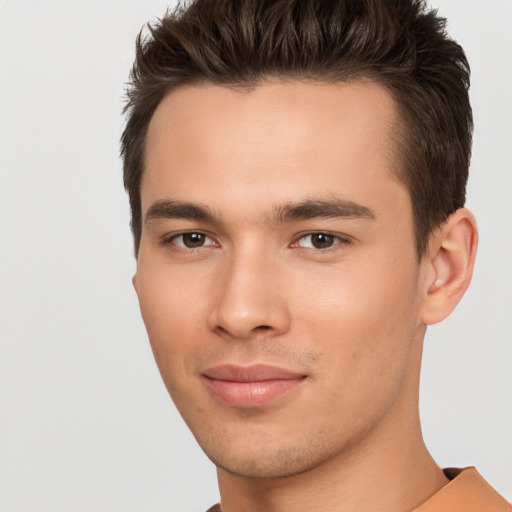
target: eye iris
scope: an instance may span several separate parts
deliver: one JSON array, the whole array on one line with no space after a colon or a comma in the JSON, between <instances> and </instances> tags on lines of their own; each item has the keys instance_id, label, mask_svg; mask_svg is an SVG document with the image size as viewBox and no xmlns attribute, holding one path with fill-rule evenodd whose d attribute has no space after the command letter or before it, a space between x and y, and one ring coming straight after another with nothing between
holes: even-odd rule
<instances>
[{"instance_id":1,"label":"eye iris","mask_svg":"<svg viewBox=\"0 0 512 512\"><path fill-rule=\"evenodd\" d=\"M205 241L205 235L200 233L187 233L183 235L183 242L186 247L190 248L194 248L203 246Z\"/></svg>"},{"instance_id":2,"label":"eye iris","mask_svg":"<svg viewBox=\"0 0 512 512\"><path fill-rule=\"evenodd\" d=\"M312 234L311 237L312 245L316 248L318 249L327 248L332 246L334 240L334 236L332 235L327 234L323 233Z\"/></svg>"}]
</instances>

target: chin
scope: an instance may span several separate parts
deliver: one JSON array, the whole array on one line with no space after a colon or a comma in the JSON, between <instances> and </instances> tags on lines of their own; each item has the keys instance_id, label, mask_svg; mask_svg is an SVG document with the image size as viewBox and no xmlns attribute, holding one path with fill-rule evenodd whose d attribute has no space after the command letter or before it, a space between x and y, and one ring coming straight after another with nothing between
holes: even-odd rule
<instances>
[{"instance_id":1,"label":"chin","mask_svg":"<svg viewBox=\"0 0 512 512\"><path fill-rule=\"evenodd\" d=\"M303 455L296 453L282 452L269 457L250 458L246 457L240 458L233 458L220 460L213 457L209 457L215 465L229 473L242 477L253 478L283 478L303 473L311 469L317 465Z\"/></svg>"},{"instance_id":2,"label":"chin","mask_svg":"<svg viewBox=\"0 0 512 512\"><path fill-rule=\"evenodd\" d=\"M203 450L212 462L219 468L227 472L241 477L254 478L282 478L297 475L308 471L325 462L321 449L308 448L304 446L285 447L277 448L264 447L255 442L254 449L242 448L235 450L233 446L224 450L219 447L213 450L203 446Z\"/></svg>"}]
</instances>

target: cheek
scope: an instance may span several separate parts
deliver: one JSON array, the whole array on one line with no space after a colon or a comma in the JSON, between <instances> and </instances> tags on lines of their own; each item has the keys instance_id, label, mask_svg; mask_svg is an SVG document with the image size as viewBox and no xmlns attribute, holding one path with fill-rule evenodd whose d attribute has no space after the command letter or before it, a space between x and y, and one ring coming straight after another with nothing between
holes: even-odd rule
<instances>
[{"instance_id":1,"label":"cheek","mask_svg":"<svg viewBox=\"0 0 512 512\"><path fill-rule=\"evenodd\" d=\"M375 382L389 381L389 373L399 374L404 371L418 325L417 320L418 303L415 267L399 268L392 264L385 266L382 261L375 261L373 265L355 264L317 276L316 285L300 302L302 313L297 312L295 316L304 320L303 327L307 332L306 338L317 339L323 358L333 366L338 378L346 379L353 383L370 379Z\"/></svg>"},{"instance_id":2,"label":"cheek","mask_svg":"<svg viewBox=\"0 0 512 512\"><path fill-rule=\"evenodd\" d=\"M185 274L168 266L148 265L143 261L139 261L137 276L137 293L143 318L156 362L169 388L169 379L182 379L186 373L185 365L189 354L197 351L196 345L204 336L205 320L207 313L207 291L205 287L205 280L195 273L188 272Z\"/></svg>"}]
</instances>

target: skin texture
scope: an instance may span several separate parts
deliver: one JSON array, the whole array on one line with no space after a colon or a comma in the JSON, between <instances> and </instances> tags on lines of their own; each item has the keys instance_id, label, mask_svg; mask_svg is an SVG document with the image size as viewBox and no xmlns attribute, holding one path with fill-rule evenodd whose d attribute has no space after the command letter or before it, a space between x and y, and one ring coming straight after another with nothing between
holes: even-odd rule
<instances>
[{"instance_id":1,"label":"skin texture","mask_svg":"<svg viewBox=\"0 0 512 512\"><path fill-rule=\"evenodd\" d=\"M415 246L411 204L407 189L396 177L397 158L393 152L392 127L397 121L392 97L381 87L372 83L324 84L274 81L246 91L211 85L184 87L169 94L158 107L150 123L141 193L144 221L137 269L134 282L155 358L170 395L204 451L217 466L223 511L350 510L412 510L447 482L423 445L418 412L418 383L425 325L440 321L451 312L469 284L476 246L476 228L470 212L460 209L431 238L428 254L418 262ZM205 382L204 371L222 363L243 366L267 364L291 370L302 377L298 386L259 407L235 407L216 398ZM282 215L283 210L304 201L349 201L342 214L326 218L315 215ZM209 210L209 217L185 210L181 207L184 202Z\"/></svg>"}]
</instances>

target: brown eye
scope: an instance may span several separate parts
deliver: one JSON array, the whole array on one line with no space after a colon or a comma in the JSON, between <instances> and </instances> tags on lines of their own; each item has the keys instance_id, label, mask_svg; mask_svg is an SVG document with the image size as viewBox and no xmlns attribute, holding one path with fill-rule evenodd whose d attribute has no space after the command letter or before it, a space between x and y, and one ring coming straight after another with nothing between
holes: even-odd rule
<instances>
[{"instance_id":1,"label":"brown eye","mask_svg":"<svg viewBox=\"0 0 512 512\"><path fill-rule=\"evenodd\" d=\"M206 237L203 233L186 233L181 235L184 246L188 248L194 248L201 247L204 245Z\"/></svg>"},{"instance_id":2,"label":"brown eye","mask_svg":"<svg viewBox=\"0 0 512 512\"><path fill-rule=\"evenodd\" d=\"M332 235L324 233L317 233L310 235L311 239L311 244L314 248L319 249L323 249L331 247L334 243L335 237Z\"/></svg>"},{"instance_id":3,"label":"brown eye","mask_svg":"<svg viewBox=\"0 0 512 512\"><path fill-rule=\"evenodd\" d=\"M315 232L303 236L294 243L295 246L311 249L322 250L331 248L337 245L347 245L349 241L332 234L323 232Z\"/></svg>"},{"instance_id":4,"label":"brown eye","mask_svg":"<svg viewBox=\"0 0 512 512\"><path fill-rule=\"evenodd\" d=\"M216 246L217 244L213 239L203 233L199 232L188 232L173 236L166 244L168 243L183 249L192 249L201 248L207 246Z\"/></svg>"}]
</instances>

